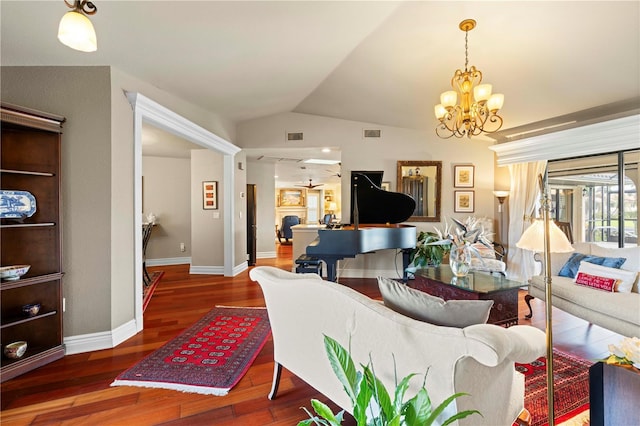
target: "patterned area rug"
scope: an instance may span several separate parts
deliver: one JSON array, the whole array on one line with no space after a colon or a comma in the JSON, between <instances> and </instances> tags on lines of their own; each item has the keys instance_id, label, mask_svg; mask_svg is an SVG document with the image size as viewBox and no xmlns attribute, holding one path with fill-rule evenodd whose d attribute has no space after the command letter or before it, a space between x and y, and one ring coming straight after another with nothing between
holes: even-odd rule
<instances>
[{"instance_id":1,"label":"patterned area rug","mask_svg":"<svg viewBox=\"0 0 640 426\"><path fill-rule=\"evenodd\" d=\"M143 312L145 311L157 286L161 279L164 273L163 271L155 271L150 276L150 282L148 286L144 286L143 291Z\"/></svg>"},{"instance_id":2,"label":"patterned area rug","mask_svg":"<svg viewBox=\"0 0 640 426\"><path fill-rule=\"evenodd\" d=\"M554 403L556 423L562 422L577 416L589 408L589 368L593 363L562 352L554 349ZM516 364L516 370L522 372L525 376L525 406L531 414L531 426L547 425L548 416L546 374L546 357L542 357L529 364Z\"/></svg>"},{"instance_id":3,"label":"patterned area rug","mask_svg":"<svg viewBox=\"0 0 640 426\"><path fill-rule=\"evenodd\" d=\"M225 395L243 377L269 337L271 331L266 308L216 307L192 326L135 365L118 376L111 386L133 386L169 389L202 394Z\"/></svg>"}]
</instances>

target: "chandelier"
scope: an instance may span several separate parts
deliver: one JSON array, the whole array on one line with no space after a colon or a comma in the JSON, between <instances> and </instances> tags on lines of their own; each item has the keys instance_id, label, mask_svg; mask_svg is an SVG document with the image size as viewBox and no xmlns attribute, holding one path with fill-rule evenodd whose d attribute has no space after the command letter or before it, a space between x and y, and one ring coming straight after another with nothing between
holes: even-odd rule
<instances>
[{"instance_id":1,"label":"chandelier","mask_svg":"<svg viewBox=\"0 0 640 426\"><path fill-rule=\"evenodd\" d=\"M460 138L465 136L469 138L485 133L493 133L500 129L504 121L497 113L502 107L504 100L504 94L492 94L492 84L482 84L482 73L473 66L468 69L468 32L476 27L476 21L472 19L466 19L459 24L459 28L465 32L465 71L459 69L455 71L451 81L451 87L456 90L443 92L440 98L441 103L435 106L435 114L440 123L436 128L436 133L439 137L447 139L453 136ZM460 95L460 104L456 104Z\"/></svg>"}]
</instances>

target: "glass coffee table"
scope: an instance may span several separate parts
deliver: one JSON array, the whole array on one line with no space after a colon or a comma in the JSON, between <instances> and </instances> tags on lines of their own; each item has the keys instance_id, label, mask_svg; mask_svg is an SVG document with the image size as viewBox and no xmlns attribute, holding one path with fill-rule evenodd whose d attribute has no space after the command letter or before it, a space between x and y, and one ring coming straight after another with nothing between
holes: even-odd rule
<instances>
[{"instance_id":1,"label":"glass coffee table","mask_svg":"<svg viewBox=\"0 0 640 426\"><path fill-rule=\"evenodd\" d=\"M523 284L517 281L510 280L500 275L495 275L484 272L471 272L465 277L456 277L448 265L442 265L438 267L432 267L415 270L415 280L409 280L407 286L447 300L493 300L494 304L491 310L487 323L507 326L518 325L518 291Z\"/></svg>"}]
</instances>

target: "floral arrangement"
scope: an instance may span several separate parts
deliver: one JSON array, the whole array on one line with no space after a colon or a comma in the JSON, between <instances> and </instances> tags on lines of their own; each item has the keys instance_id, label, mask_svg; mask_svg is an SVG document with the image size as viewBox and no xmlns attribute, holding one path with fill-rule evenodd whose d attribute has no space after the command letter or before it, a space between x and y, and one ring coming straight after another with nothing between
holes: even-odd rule
<instances>
[{"instance_id":1,"label":"floral arrangement","mask_svg":"<svg viewBox=\"0 0 640 426\"><path fill-rule=\"evenodd\" d=\"M416 268L428 266L438 266L442 262L444 257L452 252L456 253L459 249L466 248L470 254L482 260L482 255L473 244L479 243L493 251L493 246L489 237L491 233L487 232L482 224L481 220L471 216L462 221L452 218L454 224L450 224L445 218L444 228L440 229L434 226L434 232L429 232L421 231L418 236L416 246L412 251L410 255L410 261L415 266L412 268L408 268L408 272L414 272Z\"/></svg>"},{"instance_id":2,"label":"floral arrangement","mask_svg":"<svg viewBox=\"0 0 640 426\"><path fill-rule=\"evenodd\" d=\"M609 364L632 365L640 369L640 338L636 337L627 337L622 340L619 345L608 344L611 355L603 361Z\"/></svg>"},{"instance_id":3,"label":"floral arrangement","mask_svg":"<svg viewBox=\"0 0 640 426\"><path fill-rule=\"evenodd\" d=\"M445 218L445 225L443 230L434 227L435 232L438 237L438 241L427 243L434 245L449 245L451 249L466 246L470 248L471 252L481 258L479 253L475 248L471 247L472 244L479 243L489 248L492 248L492 243L488 236L492 235L486 231L480 220L474 217L470 216L462 222L452 217L455 224L455 228L448 223Z\"/></svg>"}]
</instances>

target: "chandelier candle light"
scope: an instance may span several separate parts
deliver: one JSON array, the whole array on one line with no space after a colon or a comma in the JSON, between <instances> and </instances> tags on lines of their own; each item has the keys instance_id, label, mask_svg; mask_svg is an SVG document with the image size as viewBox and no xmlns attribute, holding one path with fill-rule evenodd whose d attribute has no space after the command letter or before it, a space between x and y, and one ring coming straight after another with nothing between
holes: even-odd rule
<instances>
[{"instance_id":1,"label":"chandelier candle light","mask_svg":"<svg viewBox=\"0 0 640 426\"><path fill-rule=\"evenodd\" d=\"M502 108L504 101L504 94L492 94L492 84L482 84L482 73L473 66L468 69L468 32L475 28L477 22L472 19L466 19L459 24L459 28L465 32L465 67L464 71L457 69L451 81L452 91L442 92L440 99L441 103L435 106L435 114L440 123L436 128L436 133L439 137L447 139L453 136L460 138L465 136L469 138L485 133L492 133L497 131L502 127L503 119L496 113ZM456 103L460 94L460 104Z\"/></svg>"},{"instance_id":2,"label":"chandelier candle light","mask_svg":"<svg viewBox=\"0 0 640 426\"><path fill-rule=\"evenodd\" d=\"M93 26L90 20L86 15L93 15L97 12L97 8L91 1L83 0L74 0L72 4L65 0L65 4L73 10L66 13L62 18L59 24L58 37L60 42L73 49L85 52L93 52L97 50L97 37Z\"/></svg>"}]
</instances>

